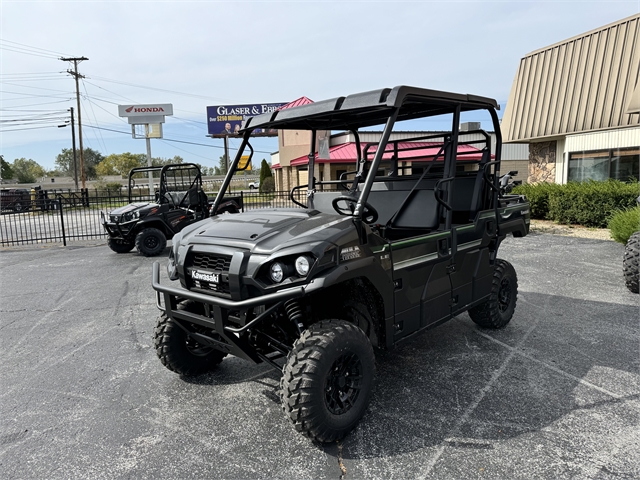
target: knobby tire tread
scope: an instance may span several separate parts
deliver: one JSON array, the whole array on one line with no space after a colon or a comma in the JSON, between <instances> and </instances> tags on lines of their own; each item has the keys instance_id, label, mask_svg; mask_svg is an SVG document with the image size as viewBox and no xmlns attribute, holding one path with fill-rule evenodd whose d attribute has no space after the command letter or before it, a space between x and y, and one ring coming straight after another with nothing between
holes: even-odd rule
<instances>
[{"instance_id":1,"label":"knobby tire tread","mask_svg":"<svg viewBox=\"0 0 640 480\"><path fill-rule=\"evenodd\" d=\"M495 265L492 281L492 287L490 297L488 300L477 306L470 309L468 313L474 323L483 328L494 329L504 328L509 322L513 315L513 311L505 318L499 310L498 299L498 293L505 273L510 273L513 280L512 286L514 299L514 311L517 298L517 286L518 288L517 277L514 268L509 262L497 258Z\"/></svg>"},{"instance_id":2,"label":"knobby tire tread","mask_svg":"<svg viewBox=\"0 0 640 480\"><path fill-rule=\"evenodd\" d=\"M185 332L170 318L163 312L159 318L155 327L153 340L156 353L163 365L168 369L176 373L186 376L193 376L202 374L214 370L223 360L227 353L216 350L212 350L206 357L202 357L191 355L188 351L185 344L187 336ZM178 307L198 314L193 311L193 307L188 304L185 306Z\"/></svg>"},{"instance_id":3,"label":"knobby tire tread","mask_svg":"<svg viewBox=\"0 0 640 480\"><path fill-rule=\"evenodd\" d=\"M334 441L340 438L355 426L356 421L347 431L341 432L327 427L322 420L323 414L318 405L319 399L315 398L312 387L315 382L322 382L324 379L319 378L323 356L327 357L327 350L332 340L338 335L343 338L350 338L355 342L365 340L368 346L370 357L374 359L373 349L365 334L358 326L342 320L323 320L313 325L302 333L301 337L295 342L284 366L280 384L280 394L282 409L297 431L317 442L326 443ZM364 400L368 403L368 392L364 392ZM375 361L371 360L374 369Z\"/></svg>"},{"instance_id":4,"label":"knobby tire tread","mask_svg":"<svg viewBox=\"0 0 640 480\"><path fill-rule=\"evenodd\" d=\"M626 287L633 293L640 293L640 232L635 232L629 239L626 245L623 260L623 271Z\"/></svg>"}]
</instances>

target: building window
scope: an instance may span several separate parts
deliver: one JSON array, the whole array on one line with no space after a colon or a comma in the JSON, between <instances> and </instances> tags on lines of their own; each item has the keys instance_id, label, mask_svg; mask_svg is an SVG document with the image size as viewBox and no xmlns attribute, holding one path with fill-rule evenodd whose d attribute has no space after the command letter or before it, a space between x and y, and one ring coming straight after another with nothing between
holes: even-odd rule
<instances>
[{"instance_id":1,"label":"building window","mask_svg":"<svg viewBox=\"0 0 640 480\"><path fill-rule=\"evenodd\" d=\"M603 181L610 178L623 181L640 180L640 147L632 148L577 152L571 153L569 158L568 181L577 181L579 182L589 180Z\"/></svg>"}]
</instances>

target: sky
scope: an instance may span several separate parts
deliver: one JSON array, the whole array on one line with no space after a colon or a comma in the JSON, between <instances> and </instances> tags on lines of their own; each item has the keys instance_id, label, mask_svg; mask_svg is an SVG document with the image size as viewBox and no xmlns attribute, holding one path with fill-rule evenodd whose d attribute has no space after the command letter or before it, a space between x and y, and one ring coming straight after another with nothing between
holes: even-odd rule
<instances>
[{"instance_id":1,"label":"sky","mask_svg":"<svg viewBox=\"0 0 640 480\"><path fill-rule=\"evenodd\" d=\"M207 137L206 106L288 102L304 96L316 101L401 84L460 93L469 93L494 98L500 103L502 115L520 59L527 53L640 12L640 0L544 1L301 1L90 1L0 1L0 154L9 162L21 157L34 160L47 169L55 169L55 157L65 148L71 148L71 127L57 127L69 120L68 108L76 107L74 79L65 71L73 66L59 57L88 57L79 65L81 101L84 145L106 155L125 152L146 153L146 141L132 138L126 119L118 117L118 105L172 103L175 114L164 123L164 138L151 140L152 156L170 158L179 154L184 160L215 167L223 153L223 140ZM258 161L278 149L276 138L253 140ZM417 128L434 131L440 126L426 122ZM483 122L483 128L491 128L484 117L464 119ZM240 141L231 139L231 155Z\"/></svg>"}]
</instances>

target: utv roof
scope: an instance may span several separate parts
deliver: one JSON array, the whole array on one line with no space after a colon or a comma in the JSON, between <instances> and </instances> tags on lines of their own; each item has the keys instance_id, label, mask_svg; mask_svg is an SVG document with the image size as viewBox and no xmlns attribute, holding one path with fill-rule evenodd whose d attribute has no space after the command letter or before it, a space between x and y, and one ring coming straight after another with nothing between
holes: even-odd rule
<instances>
[{"instance_id":1,"label":"utv roof","mask_svg":"<svg viewBox=\"0 0 640 480\"><path fill-rule=\"evenodd\" d=\"M493 99L467 94L459 94L406 86L399 86L392 88L387 88L349 95L281 110L252 117L247 120L244 131L256 128L269 129L346 130L384 124L395 109L399 108L397 121L433 116L452 112L459 105L462 111L485 109L499 109L497 102Z\"/></svg>"}]
</instances>

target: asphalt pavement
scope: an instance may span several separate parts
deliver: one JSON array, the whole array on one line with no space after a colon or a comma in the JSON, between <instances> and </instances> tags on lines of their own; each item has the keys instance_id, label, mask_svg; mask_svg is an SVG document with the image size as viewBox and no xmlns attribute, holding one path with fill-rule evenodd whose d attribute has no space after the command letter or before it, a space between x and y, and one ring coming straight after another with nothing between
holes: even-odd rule
<instances>
[{"instance_id":1,"label":"asphalt pavement","mask_svg":"<svg viewBox=\"0 0 640 480\"><path fill-rule=\"evenodd\" d=\"M499 256L512 262L518 272L520 292L514 319L503 331L481 330L464 314L391 352L378 353L376 388L369 408L359 426L341 442L322 447L297 434L282 413L277 399L279 374L269 367L227 357L216 372L190 380L164 369L153 350L152 335L158 313L151 284L151 259L132 254L116 255L101 242L0 249L0 478L226 478L433 479L640 478L640 297L627 291L621 274L623 246L610 241L532 234L522 239L506 239Z\"/></svg>"}]
</instances>

